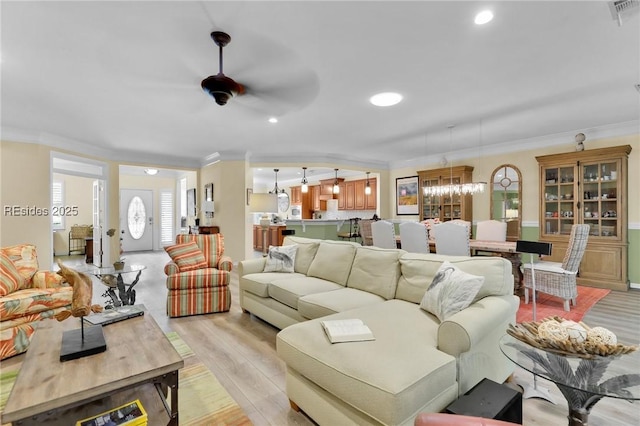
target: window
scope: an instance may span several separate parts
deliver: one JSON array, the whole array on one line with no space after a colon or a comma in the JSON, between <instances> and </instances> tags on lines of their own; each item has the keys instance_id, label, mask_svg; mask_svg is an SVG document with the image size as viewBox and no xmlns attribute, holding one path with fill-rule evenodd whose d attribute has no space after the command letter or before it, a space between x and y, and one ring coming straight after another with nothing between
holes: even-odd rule
<instances>
[{"instance_id":1,"label":"window","mask_svg":"<svg viewBox=\"0 0 640 426\"><path fill-rule=\"evenodd\" d=\"M63 206L64 202L64 183L61 181L53 181L52 186L52 208L55 207L57 212ZM63 216L57 215L56 216L52 215L52 220L53 230L65 230L65 221Z\"/></svg>"},{"instance_id":2,"label":"window","mask_svg":"<svg viewBox=\"0 0 640 426\"><path fill-rule=\"evenodd\" d=\"M161 210L160 215L161 227L160 232L162 245L171 245L173 242L173 194L169 191L161 191L160 196L160 208Z\"/></svg>"}]
</instances>

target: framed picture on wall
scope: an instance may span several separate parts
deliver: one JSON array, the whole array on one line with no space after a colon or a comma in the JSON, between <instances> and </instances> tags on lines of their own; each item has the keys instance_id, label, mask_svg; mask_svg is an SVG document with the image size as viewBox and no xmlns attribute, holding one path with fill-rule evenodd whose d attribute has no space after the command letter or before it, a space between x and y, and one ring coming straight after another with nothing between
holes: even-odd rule
<instances>
[{"instance_id":1,"label":"framed picture on wall","mask_svg":"<svg viewBox=\"0 0 640 426\"><path fill-rule=\"evenodd\" d=\"M205 185L205 201L214 201L214 187L213 183L210 183Z\"/></svg>"},{"instance_id":2,"label":"framed picture on wall","mask_svg":"<svg viewBox=\"0 0 640 426\"><path fill-rule=\"evenodd\" d=\"M195 217L197 213L196 210L196 188L192 188L187 190L187 215L193 217Z\"/></svg>"},{"instance_id":3,"label":"framed picture on wall","mask_svg":"<svg viewBox=\"0 0 640 426\"><path fill-rule=\"evenodd\" d=\"M396 178L396 215L419 215L418 194L418 176L412 176L410 177Z\"/></svg>"}]
</instances>

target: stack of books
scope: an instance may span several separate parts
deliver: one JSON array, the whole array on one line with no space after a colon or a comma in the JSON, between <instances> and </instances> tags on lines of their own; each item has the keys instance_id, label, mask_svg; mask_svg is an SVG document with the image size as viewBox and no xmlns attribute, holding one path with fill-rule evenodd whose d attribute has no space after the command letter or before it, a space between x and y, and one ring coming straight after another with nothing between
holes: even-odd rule
<instances>
[{"instance_id":1,"label":"stack of books","mask_svg":"<svg viewBox=\"0 0 640 426\"><path fill-rule=\"evenodd\" d=\"M81 420L76 423L76 426L146 426L148 423L147 413L139 400L133 401L111 410L86 419Z\"/></svg>"}]
</instances>

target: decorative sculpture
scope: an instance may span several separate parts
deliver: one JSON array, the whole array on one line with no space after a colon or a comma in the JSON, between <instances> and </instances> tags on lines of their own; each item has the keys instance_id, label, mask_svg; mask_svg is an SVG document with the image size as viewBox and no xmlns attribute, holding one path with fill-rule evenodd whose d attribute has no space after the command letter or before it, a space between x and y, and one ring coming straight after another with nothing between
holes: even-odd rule
<instances>
[{"instance_id":1,"label":"decorative sculpture","mask_svg":"<svg viewBox=\"0 0 640 426\"><path fill-rule=\"evenodd\" d=\"M92 312L97 313L103 310L102 306L96 304L92 305L92 281L89 276L67 267L58 259L57 263L60 268L58 272L73 288L73 292L71 310L62 311L54 316L59 321L63 321L71 316L78 317L88 316Z\"/></svg>"},{"instance_id":2,"label":"decorative sculpture","mask_svg":"<svg viewBox=\"0 0 640 426\"><path fill-rule=\"evenodd\" d=\"M59 259L58 264L60 268L58 272L73 288L72 302L71 309L62 311L54 316L59 321L63 321L71 316L80 317L80 328L76 329L68 330L63 333L60 356L60 361L67 361L90 355L96 354L106 350L106 343L101 325L88 326L85 328L83 317L93 312L100 312L104 309L99 305L92 305L92 282L89 276L72 269L66 266Z\"/></svg>"}]
</instances>

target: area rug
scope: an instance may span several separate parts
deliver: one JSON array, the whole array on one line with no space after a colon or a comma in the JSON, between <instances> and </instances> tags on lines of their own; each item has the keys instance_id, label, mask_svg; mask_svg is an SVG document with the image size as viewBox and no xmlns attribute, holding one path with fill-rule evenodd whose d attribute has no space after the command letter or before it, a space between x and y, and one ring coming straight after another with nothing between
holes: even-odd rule
<instances>
[{"instance_id":1,"label":"area rug","mask_svg":"<svg viewBox=\"0 0 640 426\"><path fill-rule=\"evenodd\" d=\"M228 393L209 369L198 360L179 371L179 404L180 426L218 425L243 426L252 424L241 408ZM0 372L0 413L3 410L19 370ZM189 346L174 332L169 332L167 337L179 353L185 360L195 355Z\"/></svg>"},{"instance_id":2,"label":"area rug","mask_svg":"<svg viewBox=\"0 0 640 426\"><path fill-rule=\"evenodd\" d=\"M578 294L576 306L570 305L570 312L564 311L563 304L563 299L542 293L538 293L536 308L537 321L550 316L559 316L563 318L575 321L581 321L586 313L600 300L606 296L612 290L581 286L577 286ZM532 308L531 297L528 305L524 303L524 296L521 296L520 306L517 313L516 322L519 323L525 321L532 321Z\"/></svg>"}]
</instances>

